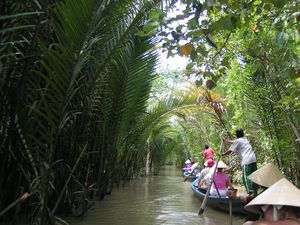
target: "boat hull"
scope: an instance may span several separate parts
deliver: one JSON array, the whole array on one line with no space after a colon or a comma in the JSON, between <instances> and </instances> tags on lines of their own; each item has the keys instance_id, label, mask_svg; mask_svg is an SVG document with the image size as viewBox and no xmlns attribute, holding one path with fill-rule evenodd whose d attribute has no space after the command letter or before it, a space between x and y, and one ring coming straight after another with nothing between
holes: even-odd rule
<instances>
[{"instance_id":1,"label":"boat hull","mask_svg":"<svg viewBox=\"0 0 300 225\"><path fill-rule=\"evenodd\" d=\"M230 213L229 212L229 201L230 201L228 197L224 198L214 197L209 195L206 204L209 206L222 211ZM232 213L239 214L246 214L245 209L244 210L245 203L241 202L237 200L231 200L232 202ZM192 189L194 194L201 199L204 199L205 195L206 194L197 189L198 181L198 179L197 179L193 182L192 183L191 187Z\"/></svg>"},{"instance_id":2,"label":"boat hull","mask_svg":"<svg viewBox=\"0 0 300 225\"><path fill-rule=\"evenodd\" d=\"M184 171L183 176L185 179L186 180L194 181L197 177L195 176L197 175L191 175L187 172L185 172Z\"/></svg>"}]
</instances>

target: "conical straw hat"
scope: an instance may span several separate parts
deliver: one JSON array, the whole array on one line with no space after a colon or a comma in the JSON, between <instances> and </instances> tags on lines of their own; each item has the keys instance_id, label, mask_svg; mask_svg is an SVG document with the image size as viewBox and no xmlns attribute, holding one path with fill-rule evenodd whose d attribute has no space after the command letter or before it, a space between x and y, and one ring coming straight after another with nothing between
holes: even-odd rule
<instances>
[{"instance_id":1,"label":"conical straw hat","mask_svg":"<svg viewBox=\"0 0 300 225\"><path fill-rule=\"evenodd\" d=\"M300 207L300 190L285 178L283 178L271 186L270 187L247 204L245 207L246 210L251 211L257 213L259 212L259 206L268 205L290 206L296 207Z\"/></svg>"},{"instance_id":2,"label":"conical straw hat","mask_svg":"<svg viewBox=\"0 0 300 225\"><path fill-rule=\"evenodd\" d=\"M251 174L248 177L251 181L261 186L268 187L269 187L284 177L284 176L273 163L268 163L268 164L262 167Z\"/></svg>"},{"instance_id":3,"label":"conical straw hat","mask_svg":"<svg viewBox=\"0 0 300 225\"><path fill-rule=\"evenodd\" d=\"M217 163L216 163L211 167L210 172L211 173L213 173L215 170L216 165L218 169L219 168L228 168L228 167L224 162L220 160L217 165Z\"/></svg>"},{"instance_id":4,"label":"conical straw hat","mask_svg":"<svg viewBox=\"0 0 300 225\"><path fill-rule=\"evenodd\" d=\"M186 164L191 163L191 161L190 160L186 160L185 163Z\"/></svg>"},{"instance_id":5,"label":"conical straw hat","mask_svg":"<svg viewBox=\"0 0 300 225\"><path fill-rule=\"evenodd\" d=\"M228 168L228 167L223 161L219 161L217 165L217 168Z\"/></svg>"}]
</instances>

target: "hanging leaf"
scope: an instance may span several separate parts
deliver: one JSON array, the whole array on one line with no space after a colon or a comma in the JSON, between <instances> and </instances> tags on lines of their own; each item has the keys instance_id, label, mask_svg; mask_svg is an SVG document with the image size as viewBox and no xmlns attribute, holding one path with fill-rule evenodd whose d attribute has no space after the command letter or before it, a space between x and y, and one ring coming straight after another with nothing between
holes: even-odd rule
<instances>
[{"instance_id":1,"label":"hanging leaf","mask_svg":"<svg viewBox=\"0 0 300 225\"><path fill-rule=\"evenodd\" d=\"M206 50L205 45L199 45L197 49L197 52L198 50L201 54L202 55L205 57L209 54L208 53Z\"/></svg>"},{"instance_id":2,"label":"hanging leaf","mask_svg":"<svg viewBox=\"0 0 300 225\"><path fill-rule=\"evenodd\" d=\"M195 83L197 87L201 87L203 83L203 79L199 79L201 80L196 80Z\"/></svg>"},{"instance_id":3,"label":"hanging leaf","mask_svg":"<svg viewBox=\"0 0 300 225\"><path fill-rule=\"evenodd\" d=\"M206 37L206 41L207 39L208 44L217 49L218 49L218 46L217 45L210 34L209 33Z\"/></svg>"},{"instance_id":4,"label":"hanging leaf","mask_svg":"<svg viewBox=\"0 0 300 225\"><path fill-rule=\"evenodd\" d=\"M180 47L180 51L183 55L187 57L188 56L190 55L193 49L193 45L189 43L187 44L186 44Z\"/></svg>"},{"instance_id":5,"label":"hanging leaf","mask_svg":"<svg viewBox=\"0 0 300 225\"><path fill-rule=\"evenodd\" d=\"M256 30L257 32L257 25L253 24L255 25L251 25L250 28L251 30L255 32Z\"/></svg>"}]
</instances>

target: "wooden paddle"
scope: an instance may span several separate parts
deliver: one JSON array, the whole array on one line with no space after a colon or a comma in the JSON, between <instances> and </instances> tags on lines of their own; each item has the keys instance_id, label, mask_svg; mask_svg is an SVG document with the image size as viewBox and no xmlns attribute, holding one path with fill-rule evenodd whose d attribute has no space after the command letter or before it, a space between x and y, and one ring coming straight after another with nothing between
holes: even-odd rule
<instances>
[{"instance_id":1,"label":"wooden paddle","mask_svg":"<svg viewBox=\"0 0 300 225\"><path fill-rule=\"evenodd\" d=\"M203 201L201 205L200 209L198 213L199 215L203 214L206 204L210 191L211 187L213 182L210 182L208 186L208 188ZM223 144L223 140L221 137L221 143L219 152L217 161L216 163L216 167L215 165L214 170L212 176L212 180L214 177L215 173L217 169L218 162L220 161L221 155Z\"/></svg>"},{"instance_id":2,"label":"wooden paddle","mask_svg":"<svg viewBox=\"0 0 300 225\"><path fill-rule=\"evenodd\" d=\"M232 200L233 199L229 198L229 225L232 225Z\"/></svg>"}]
</instances>

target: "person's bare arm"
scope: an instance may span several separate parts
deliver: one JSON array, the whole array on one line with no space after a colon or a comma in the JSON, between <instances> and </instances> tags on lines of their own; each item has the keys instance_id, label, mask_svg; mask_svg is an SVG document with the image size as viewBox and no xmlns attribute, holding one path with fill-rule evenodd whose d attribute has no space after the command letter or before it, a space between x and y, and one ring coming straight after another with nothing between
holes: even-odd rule
<instances>
[{"instance_id":1,"label":"person's bare arm","mask_svg":"<svg viewBox=\"0 0 300 225\"><path fill-rule=\"evenodd\" d=\"M232 143L231 144L235 142L235 140L225 139L224 137L223 141L228 143Z\"/></svg>"},{"instance_id":2,"label":"person's bare arm","mask_svg":"<svg viewBox=\"0 0 300 225\"><path fill-rule=\"evenodd\" d=\"M233 151L229 149L223 153L221 153L221 156L226 156L232 153Z\"/></svg>"},{"instance_id":3,"label":"person's bare arm","mask_svg":"<svg viewBox=\"0 0 300 225\"><path fill-rule=\"evenodd\" d=\"M228 173L228 174L235 169L236 165L235 164L227 168L223 169L224 173Z\"/></svg>"},{"instance_id":4,"label":"person's bare arm","mask_svg":"<svg viewBox=\"0 0 300 225\"><path fill-rule=\"evenodd\" d=\"M202 187L205 183L205 179L202 179L198 185L198 188Z\"/></svg>"}]
</instances>

